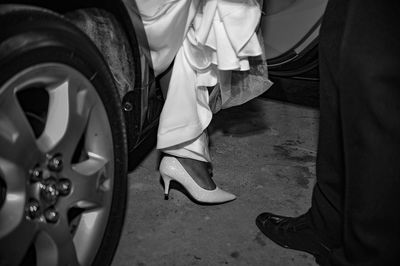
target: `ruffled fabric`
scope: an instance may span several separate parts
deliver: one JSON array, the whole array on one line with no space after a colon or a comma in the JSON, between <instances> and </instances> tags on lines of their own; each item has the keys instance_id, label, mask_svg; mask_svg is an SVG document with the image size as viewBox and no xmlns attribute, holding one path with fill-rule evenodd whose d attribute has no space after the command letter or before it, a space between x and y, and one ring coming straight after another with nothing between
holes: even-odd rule
<instances>
[{"instance_id":1,"label":"ruffled fabric","mask_svg":"<svg viewBox=\"0 0 400 266\"><path fill-rule=\"evenodd\" d=\"M232 85L232 71L250 71L249 57L263 57L263 50L255 29L256 29L261 16L260 7L257 1L234 1L212 0L210 1L202 1L200 4L191 26L183 43L184 52L188 62L196 72L196 86L214 87L218 84L221 108L227 108L233 106L242 104L251 99L261 94L273 84L269 80L265 85L252 88L235 88L235 92L233 92ZM261 74L266 74L266 70Z\"/></svg>"},{"instance_id":2,"label":"ruffled fabric","mask_svg":"<svg viewBox=\"0 0 400 266\"><path fill-rule=\"evenodd\" d=\"M213 91L212 95L217 95L219 100L219 108L225 108L243 103L263 93L272 84L268 81L264 86L238 86L232 87L233 77L237 71L248 74L252 67L248 59L263 56L263 50L256 33L256 29L261 16L260 4L255 0L242 1L238 0L218 0L184 1L157 1L158 7L152 6L152 11L147 11L143 17L145 29L148 37L153 62L156 74L165 70L175 57L173 69L165 103L160 119L157 148L166 151L175 151L189 147L194 141L201 140L201 136L210 123L213 112L210 107L210 98L208 88L215 87L218 91ZM204 147L197 148L193 153L199 153ZM204 155L204 160L209 160L208 156ZM266 67L264 71L261 76L266 74Z\"/></svg>"},{"instance_id":3,"label":"ruffled fabric","mask_svg":"<svg viewBox=\"0 0 400 266\"><path fill-rule=\"evenodd\" d=\"M259 56L263 53L255 31L261 15L260 8L257 1L250 1L240 4L236 1L209 0L201 2L197 13L195 17L184 41L185 54L192 67L201 73L212 65L216 66L218 70L249 70L248 56Z\"/></svg>"}]
</instances>

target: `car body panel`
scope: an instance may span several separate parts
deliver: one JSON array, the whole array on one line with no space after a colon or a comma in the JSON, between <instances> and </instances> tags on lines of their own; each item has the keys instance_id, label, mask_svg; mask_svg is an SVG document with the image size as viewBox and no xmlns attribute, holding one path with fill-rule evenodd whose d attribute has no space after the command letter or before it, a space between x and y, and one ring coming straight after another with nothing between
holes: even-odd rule
<instances>
[{"instance_id":1,"label":"car body panel","mask_svg":"<svg viewBox=\"0 0 400 266\"><path fill-rule=\"evenodd\" d=\"M318 64L318 51L317 53L319 32L323 14L328 0L266 0L263 7L263 17L261 22L261 26L266 52L266 56L271 76L306 79L318 79L318 74L315 70Z\"/></svg>"}]
</instances>

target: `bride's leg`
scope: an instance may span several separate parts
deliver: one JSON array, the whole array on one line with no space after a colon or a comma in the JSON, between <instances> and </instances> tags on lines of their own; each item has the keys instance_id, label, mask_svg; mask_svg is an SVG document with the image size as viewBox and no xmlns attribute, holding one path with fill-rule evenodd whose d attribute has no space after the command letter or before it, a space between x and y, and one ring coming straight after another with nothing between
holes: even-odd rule
<instances>
[{"instance_id":1,"label":"bride's leg","mask_svg":"<svg viewBox=\"0 0 400 266\"><path fill-rule=\"evenodd\" d=\"M162 150L164 153L175 156L188 173L194 180L198 185L205 189L212 190L216 188L216 184L212 181L212 171L211 160L209 152L208 137L205 130L200 136L191 142L180 145Z\"/></svg>"},{"instance_id":2,"label":"bride's leg","mask_svg":"<svg viewBox=\"0 0 400 266\"><path fill-rule=\"evenodd\" d=\"M159 124L157 148L167 154L172 156L166 156L161 160L160 167L160 172L165 184L166 196L168 192L170 180L175 180L182 184L197 201L212 203L218 203L230 201L236 198L233 194L224 191L216 186L211 177L210 166L211 159L209 154L208 137L205 131L211 121L212 113L209 104L209 97L207 87L203 86L198 86L196 70L192 67L185 56L183 46L176 55L170 81L168 88L166 100L161 114Z\"/></svg>"},{"instance_id":3,"label":"bride's leg","mask_svg":"<svg viewBox=\"0 0 400 266\"><path fill-rule=\"evenodd\" d=\"M187 61L181 48L176 57L171 75L166 99L160 119L157 148L165 153L176 157L188 173L196 182L200 186L205 189L213 190L217 187L211 178L211 160L209 152L208 137L205 129L208 125L212 117L212 113L208 105L209 98L207 87L196 87L196 74Z\"/></svg>"}]
</instances>

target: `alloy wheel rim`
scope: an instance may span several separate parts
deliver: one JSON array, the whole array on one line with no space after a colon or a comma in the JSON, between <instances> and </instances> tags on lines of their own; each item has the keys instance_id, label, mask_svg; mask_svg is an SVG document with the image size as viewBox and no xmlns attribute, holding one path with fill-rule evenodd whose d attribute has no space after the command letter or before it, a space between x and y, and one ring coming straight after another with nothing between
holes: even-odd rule
<instances>
[{"instance_id":1,"label":"alloy wheel rim","mask_svg":"<svg viewBox=\"0 0 400 266\"><path fill-rule=\"evenodd\" d=\"M55 63L48 63L33 66L18 73L5 83L0 89L0 178L5 186L5 198L0 208L0 246L6 247L3 251L11 261L17 262L33 244L36 251L36 261L41 265L58 265L62 262L73 265L78 264L87 265L92 262L102 241L110 212L114 179L114 164L111 128L106 112L101 100L92 84L84 75L67 65ZM48 108L40 134L33 130L32 125L27 118L26 111L20 104L20 93L40 88L48 94ZM31 105L35 104L34 98Z\"/></svg>"}]
</instances>

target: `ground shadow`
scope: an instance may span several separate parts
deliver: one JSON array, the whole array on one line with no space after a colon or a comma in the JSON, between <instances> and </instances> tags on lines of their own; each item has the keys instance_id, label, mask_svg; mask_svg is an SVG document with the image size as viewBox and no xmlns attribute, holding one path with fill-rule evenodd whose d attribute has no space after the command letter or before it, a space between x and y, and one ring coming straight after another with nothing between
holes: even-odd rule
<instances>
[{"instance_id":1,"label":"ground shadow","mask_svg":"<svg viewBox=\"0 0 400 266\"><path fill-rule=\"evenodd\" d=\"M242 105L222 110L214 115L213 119L208 129L208 133L211 135L218 132L221 132L225 135L233 136L238 137L244 137L259 134L268 130L269 126L263 117L263 111L260 104L253 100Z\"/></svg>"}]
</instances>

